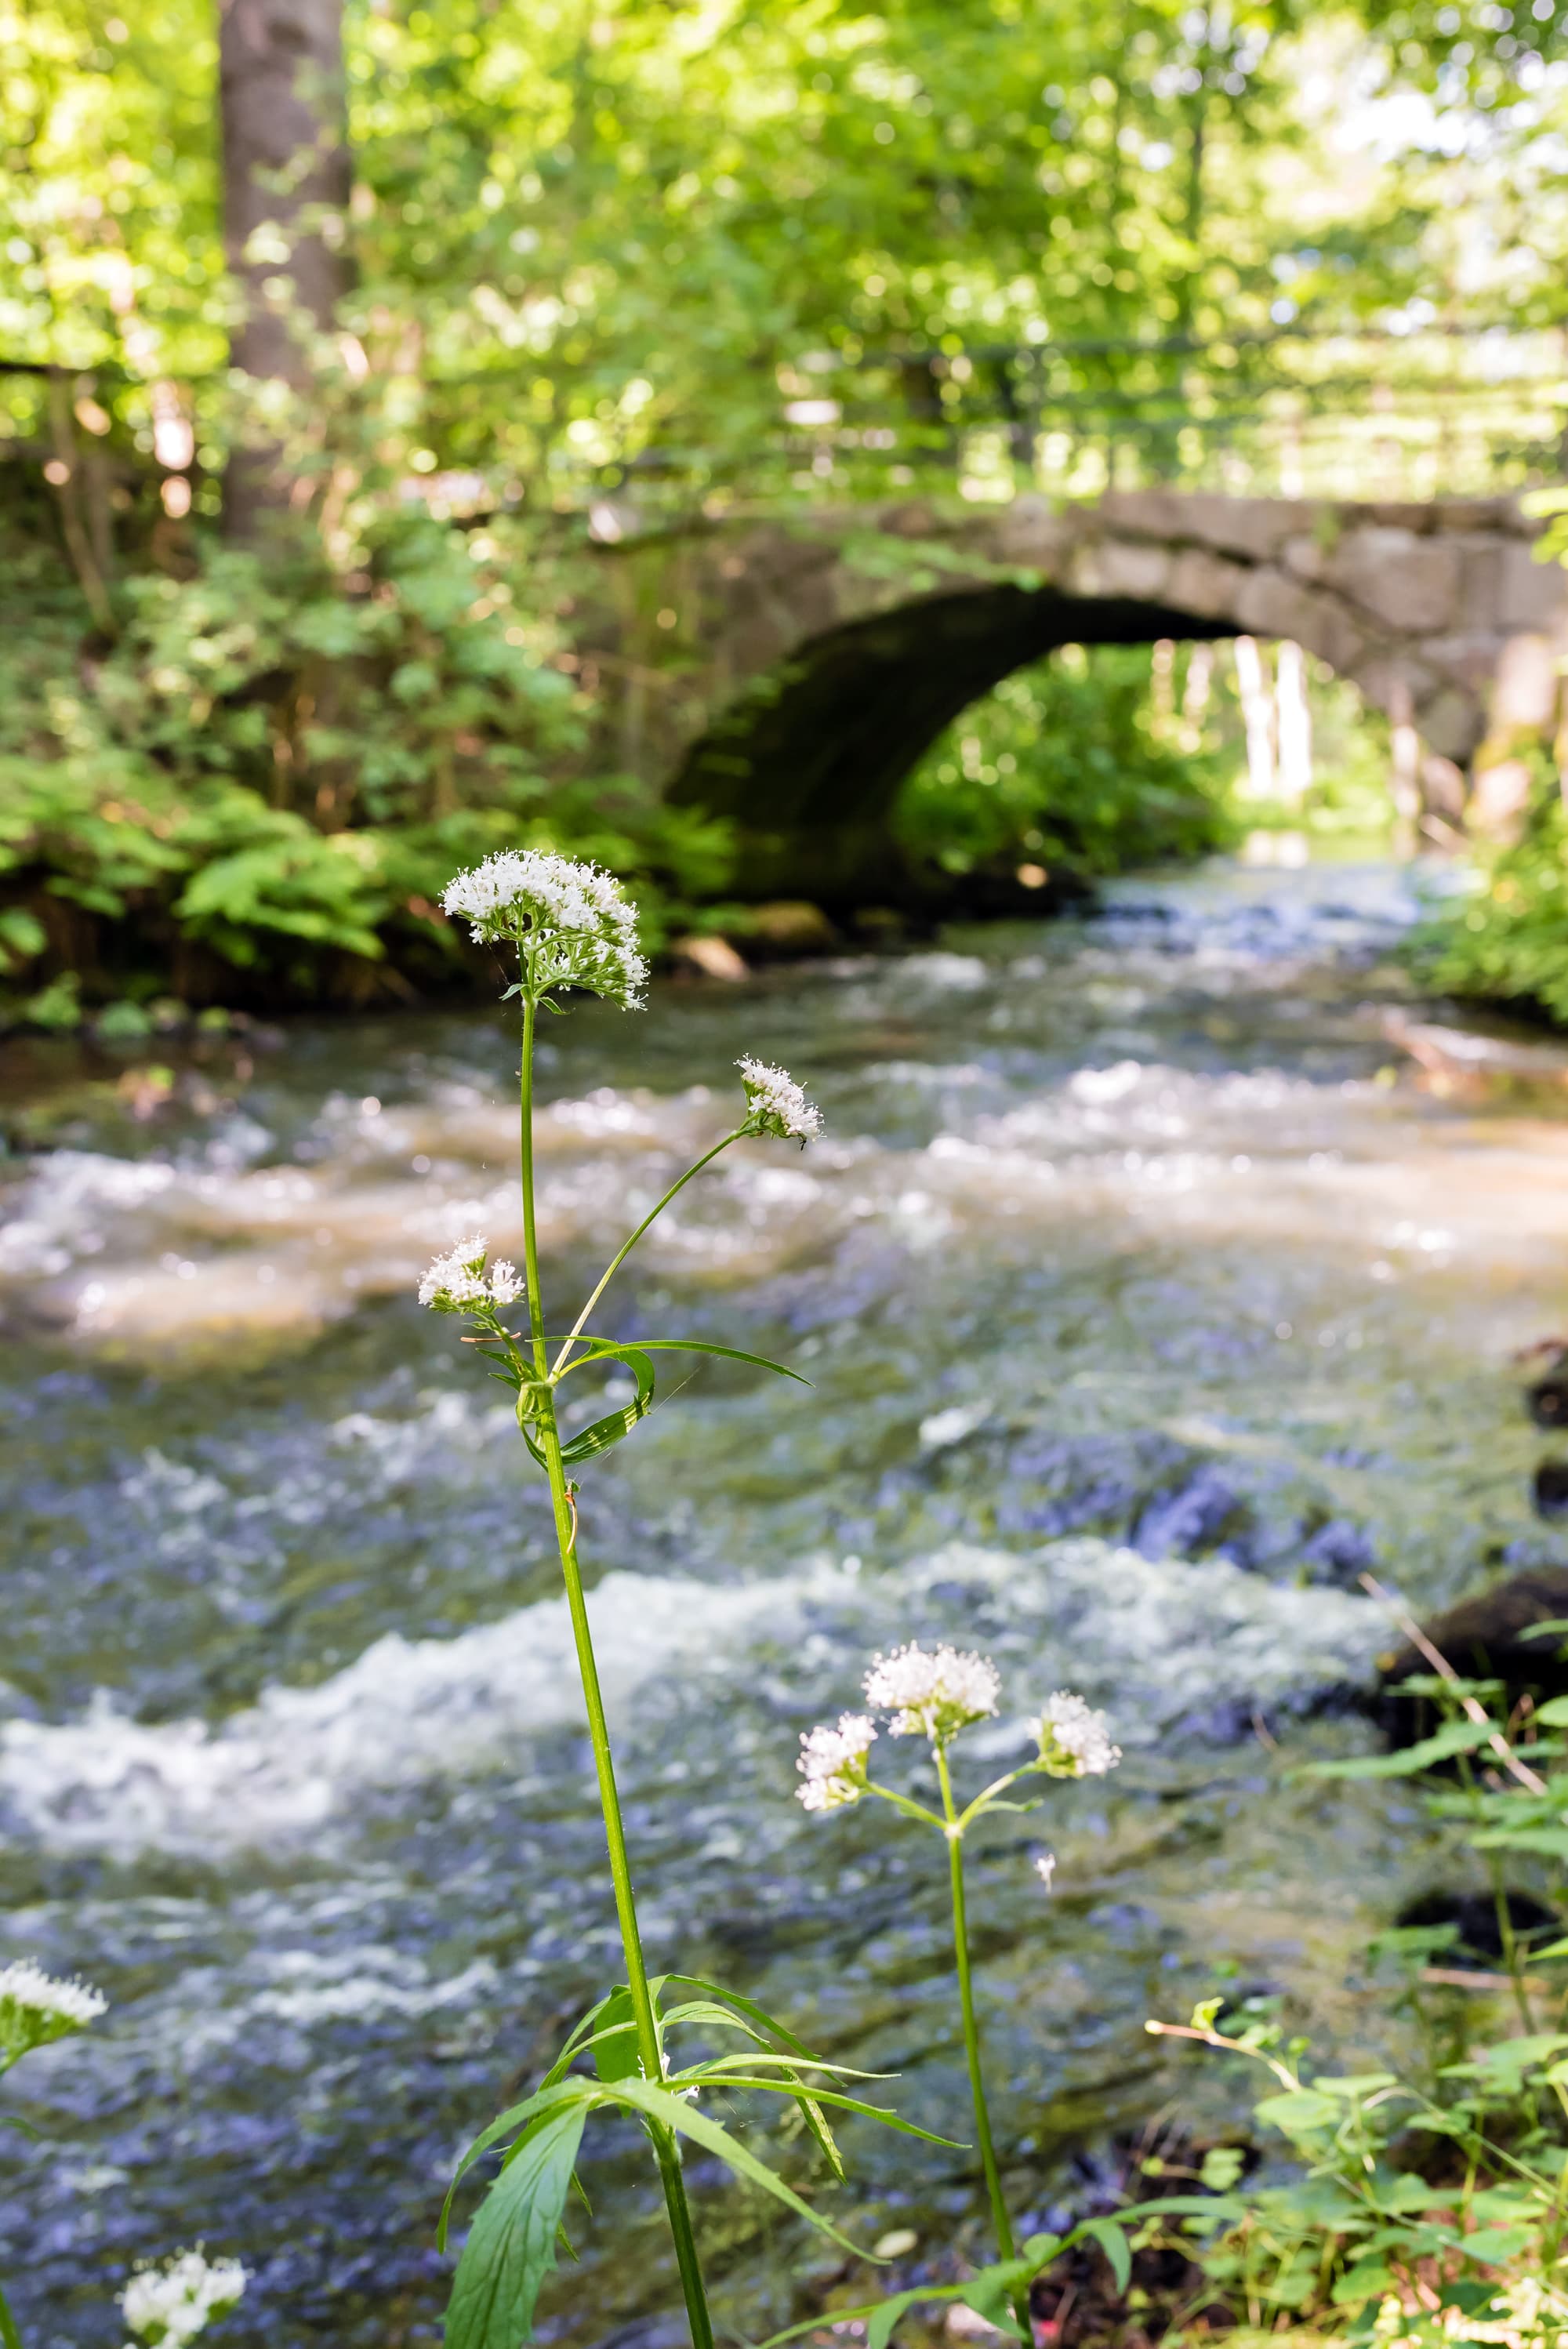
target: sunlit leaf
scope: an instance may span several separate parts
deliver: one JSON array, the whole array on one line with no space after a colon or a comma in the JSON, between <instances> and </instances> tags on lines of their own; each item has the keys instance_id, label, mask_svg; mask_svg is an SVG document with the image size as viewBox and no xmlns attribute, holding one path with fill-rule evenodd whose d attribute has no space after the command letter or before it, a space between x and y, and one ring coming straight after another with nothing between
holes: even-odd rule
<instances>
[{"instance_id":1,"label":"sunlit leaf","mask_svg":"<svg viewBox=\"0 0 1568 2349\"><path fill-rule=\"evenodd\" d=\"M587 2112L586 2102L577 2102L540 2116L519 2142L480 2206L461 2254L448 2308L445 2334L446 2349L517 2349L518 2342L531 2340L534 2312L542 2282L556 2263L556 2247Z\"/></svg>"}]
</instances>

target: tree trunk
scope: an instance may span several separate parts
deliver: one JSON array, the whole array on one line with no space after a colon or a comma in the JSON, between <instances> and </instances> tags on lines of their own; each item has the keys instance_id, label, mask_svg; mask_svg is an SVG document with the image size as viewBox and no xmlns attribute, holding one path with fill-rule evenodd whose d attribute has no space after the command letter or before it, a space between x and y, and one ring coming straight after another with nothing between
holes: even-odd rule
<instances>
[{"instance_id":1,"label":"tree trunk","mask_svg":"<svg viewBox=\"0 0 1568 2349\"><path fill-rule=\"evenodd\" d=\"M341 0L220 0L220 50L226 254L242 305L231 344L232 363L250 378L304 386L310 372L304 336L329 325L347 279L345 235L351 171L345 120ZM253 445L235 449L225 484L225 525L233 537L253 538L267 512L287 502L276 449Z\"/></svg>"}]
</instances>

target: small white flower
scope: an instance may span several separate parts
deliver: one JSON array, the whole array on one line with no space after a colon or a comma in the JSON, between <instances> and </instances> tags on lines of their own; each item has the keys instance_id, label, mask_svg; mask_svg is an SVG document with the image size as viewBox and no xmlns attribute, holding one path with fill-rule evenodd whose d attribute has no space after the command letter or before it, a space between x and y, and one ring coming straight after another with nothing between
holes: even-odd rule
<instances>
[{"instance_id":1,"label":"small white flower","mask_svg":"<svg viewBox=\"0 0 1568 2349\"><path fill-rule=\"evenodd\" d=\"M821 1112L807 1099L802 1088L786 1071L744 1056L736 1064L740 1069L748 1111L743 1132L806 1141L818 1137L822 1130Z\"/></svg>"},{"instance_id":2,"label":"small white flower","mask_svg":"<svg viewBox=\"0 0 1568 2349\"><path fill-rule=\"evenodd\" d=\"M555 986L576 987L634 1009L641 1002L649 969L637 942L637 913L613 875L589 862L539 850L506 850L454 876L441 897L444 911L469 919L475 942L510 941L519 948L525 991L536 1000Z\"/></svg>"},{"instance_id":3,"label":"small white flower","mask_svg":"<svg viewBox=\"0 0 1568 2349\"><path fill-rule=\"evenodd\" d=\"M1040 1746L1040 1759L1050 1775L1070 1777L1105 1774L1120 1761L1122 1751L1110 1741L1103 1712L1092 1709L1079 1694L1058 1691L1048 1699L1041 1715L1033 1726Z\"/></svg>"},{"instance_id":4,"label":"small white flower","mask_svg":"<svg viewBox=\"0 0 1568 2349\"><path fill-rule=\"evenodd\" d=\"M98 1991L78 1982L67 1982L50 1977L32 1961L22 1961L0 1969L0 2055L11 2062L35 2047L82 2031L107 2011L108 2002Z\"/></svg>"},{"instance_id":5,"label":"small white flower","mask_svg":"<svg viewBox=\"0 0 1568 2349\"><path fill-rule=\"evenodd\" d=\"M499 1306L510 1305L523 1295L524 1283L514 1264L505 1259L500 1259L490 1269L490 1289L492 1299Z\"/></svg>"},{"instance_id":6,"label":"small white flower","mask_svg":"<svg viewBox=\"0 0 1568 2349\"><path fill-rule=\"evenodd\" d=\"M1057 1865L1055 1853L1046 1853L1037 1856L1033 1862L1035 1871L1047 1893L1053 1889L1053 1881Z\"/></svg>"},{"instance_id":7,"label":"small white flower","mask_svg":"<svg viewBox=\"0 0 1568 2349\"><path fill-rule=\"evenodd\" d=\"M451 1313L484 1313L513 1302L523 1293L523 1284L511 1262L499 1259L486 1278L485 1265L488 1244L483 1235L473 1235L459 1242L450 1251L437 1257L421 1278L418 1291L420 1303L434 1310Z\"/></svg>"},{"instance_id":8,"label":"small white flower","mask_svg":"<svg viewBox=\"0 0 1568 2349\"><path fill-rule=\"evenodd\" d=\"M857 1801L866 1787L865 1757L878 1733L867 1716L845 1713L835 1727L820 1725L801 1735L801 1754L796 1764L805 1782L795 1791L807 1812L821 1812Z\"/></svg>"},{"instance_id":9,"label":"small white flower","mask_svg":"<svg viewBox=\"0 0 1568 2349\"><path fill-rule=\"evenodd\" d=\"M231 2310L242 2297L247 2282L244 2268L233 2259L209 2262L200 2247L170 2259L161 2269L143 2266L133 2274L121 2295L120 2303L128 2328L150 2344L168 2344L174 2349L194 2339L212 2321Z\"/></svg>"},{"instance_id":10,"label":"small white flower","mask_svg":"<svg viewBox=\"0 0 1568 2349\"><path fill-rule=\"evenodd\" d=\"M863 1682L864 1696L873 1708L893 1712L890 1733L895 1735L922 1734L937 1744L945 1744L966 1724L996 1713L1001 1682L993 1663L976 1653L958 1651L945 1643L929 1651L913 1641L887 1655L875 1657Z\"/></svg>"}]
</instances>

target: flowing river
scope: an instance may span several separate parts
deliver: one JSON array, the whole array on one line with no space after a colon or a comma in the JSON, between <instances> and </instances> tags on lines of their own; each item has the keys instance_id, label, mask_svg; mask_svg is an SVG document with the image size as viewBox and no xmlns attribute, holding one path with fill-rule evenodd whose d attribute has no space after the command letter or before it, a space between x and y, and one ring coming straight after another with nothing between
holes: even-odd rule
<instances>
[{"instance_id":1,"label":"flowing river","mask_svg":"<svg viewBox=\"0 0 1568 2349\"><path fill-rule=\"evenodd\" d=\"M1357 1578L1370 1566L1423 1608L1559 1546L1530 1513L1538 1438L1520 1410L1514 1350L1568 1327L1568 1100L1544 1051L1540 1082L1444 1088L1388 1041L1405 985L1386 957L1409 910L1393 870L1333 868L1124 885L1092 921L969 930L932 949L660 990L642 1018L590 1006L547 1025L541 1214L556 1327L632 1220L735 1113L738 1051L779 1061L807 1081L828 1119L820 1145L743 1144L684 1195L620 1278L596 1326L625 1335L696 1334L792 1361L812 1388L711 1364L583 1479L583 1542L652 1956L756 1996L830 2056L901 2075L884 2094L925 2126L968 2137L939 1847L877 1806L811 1820L791 1797L799 1733L853 1703L868 1654L913 1635L983 1647L1004 1671L1005 1716L959 1750L970 1773L1018 1752L1028 1703L1064 1685L1105 1706L1128 1758L1114 1778L1060 1787L979 1852L971 1897L1010 2189L1026 2225L1043 2223L1109 2138L1174 2099L1198 2114L1243 2113L1253 2084L1146 2037L1146 2014L1181 2015L1226 1960L1355 2036L1354 1951L1436 1864L1407 1798L1289 1781L1304 1750L1366 1742L1351 1703L1391 1633ZM200 2240L253 2271L226 2341L377 2349L437 2338L446 2281L433 2225L456 2153L543 2064L619 1963L546 1501L499 1388L411 1288L431 1253L475 1227L516 1255L514 1040L499 1009L318 1023L135 1055L13 1045L0 1251L6 1509L0 1523L0 1951L98 1982L113 2007L92 2034L31 2057L5 2094L43 2134L0 2137L0 2262L29 2349L119 2344L113 2293L131 2261ZM574 2267L546 2287L542 2338L667 2349L681 2338L660 2215L634 2134L593 2123ZM930 2258L987 2244L972 2158L856 2125L849 2188L823 2199L863 2241L903 2229ZM696 2163L692 2189L723 2312L750 2333L807 2313L842 2260ZM1047 1898L1028 1862L1048 1847L1059 1863Z\"/></svg>"}]
</instances>

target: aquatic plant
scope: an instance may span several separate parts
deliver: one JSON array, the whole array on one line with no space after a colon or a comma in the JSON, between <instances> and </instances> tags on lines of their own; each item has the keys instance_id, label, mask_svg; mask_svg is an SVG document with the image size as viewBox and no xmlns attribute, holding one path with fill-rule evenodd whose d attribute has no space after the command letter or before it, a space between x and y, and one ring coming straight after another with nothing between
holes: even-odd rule
<instances>
[{"instance_id":1,"label":"aquatic plant","mask_svg":"<svg viewBox=\"0 0 1568 2349\"><path fill-rule=\"evenodd\" d=\"M1032 1777L1075 1778L1105 1774L1122 1758L1108 1733L1104 1715L1071 1692L1056 1692L1030 1724L1036 1755L992 1780L960 1808L954 1791L948 1751L966 1728L997 1714L1001 1677L989 1659L944 1644L930 1648L913 1640L872 1661L861 1685L870 1713L842 1715L834 1728L820 1724L801 1735L798 1797L810 1813L841 1809L872 1796L941 1836L947 1850L956 1984L975 2125L999 2260L965 2285L940 2292L917 2289L860 2311L834 2311L835 2320L865 2316L872 2349L881 2349L899 2315L919 2300L963 2297L988 2320L1032 2343L1027 2295L1031 2277L1085 2235L1099 2240L1120 2274L1127 2257L1125 2238L1114 2219L1089 2220L1068 2238L1033 2236L1020 2247L1007 2206L990 2116L981 2035L975 2003L963 1857L965 1835L992 1813L1032 1811L1040 1798L1013 1800L1010 1790ZM871 1777L868 1756L880 1733L872 1714L885 1715L888 1736L925 1739L940 1792L940 1811ZM1037 1856L1035 1868L1048 1892L1055 1874L1055 1856Z\"/></svg>"},{"instance_id":2,"label":"aquatic plant","mask_svg":"<svg viewBox=\"0 0 1568 2349\"><path fill-rule=\"evenodd\" d=\"M418 1286L423 1303L471 1322L465 1339L514 1394L517 1423L548 1484L597 1782L625 1976L582 2017L538 2088L484 2129L460 2162L452 2190L486 2152L504 2145L503 2165L479 2209L458 2263L447 2321L447 2349L510 2349L531 2333L538 2292L554 2260L584 2126L595 2110L634 2112L646 2127L659 2170L694 2349L711 2349L713 2332L681 2165L681 2141L689 2139L851 2251L849 2240L696 2101L703 2087L757 2090L790 2098L835 2176L843 2172L825 2108L843 2108L925 2136L844 2088L861 2075L822 2062L758 2005L697 1976L650 1976L644 1955L630 1862L580 1561L576 1470L626 1437L655 1406L657 1351L719 1355L789 1378L798 1374L738 1349L678 1336L624 1342L590 1331L589 1321L617 1269L680 1190L733 1143L746 1137L814 1138L821 1117L789 1072L748 1058L739 1062L745 1107L727 1133L679 1176L617 1251L563 1338L547 1335L534 1204L534 1047L540 1012L562 1010L555 995L573 989L634 1009L647 977L632 907L614 879L589 864L542 853L506 851L458 875L445 890L445 908L471 921L475 936L514 951L520 976L504 992L521 1003L520 1106L524 1268L489 1262L486 1239L475 1234L435 1259ZM634 1399L564 1438L558 1400L565 1380L605 1365L631 1373ZM677 2030L738 2036L741 2051L676 2064L669 2038ZM526 1329L508 1327L510 1310L525 1302Z\"/></svg>"}]
</instances>

